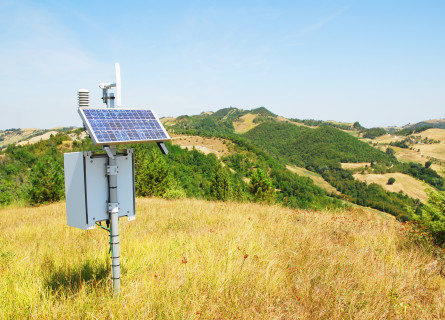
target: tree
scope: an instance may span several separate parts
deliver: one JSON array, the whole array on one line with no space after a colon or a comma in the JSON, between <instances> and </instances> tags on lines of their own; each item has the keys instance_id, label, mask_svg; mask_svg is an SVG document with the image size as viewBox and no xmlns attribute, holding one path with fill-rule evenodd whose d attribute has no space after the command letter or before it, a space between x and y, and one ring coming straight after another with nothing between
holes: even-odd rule
<instances>
[{"instance_id":1,"label":"tree","mask_svg":"<svg viewBox=\"0 0 445 320\"><path fill-rule=\"evenodd\" d=\"M222 164L218 164L215 170L213 178L211 182L210 189L210 198L214 200L218 200L225 201L229 200L231 196L231 189L229 176L227 170L220 165Z\"/></svg>"},{"instance_id":2,"label":"tree","mask_svg":"<svg viewBox=\"0 0 445 320\"><path fill-rule=\"evenodd\" d=\"M260 169L256 169L258 170L254 171L251 177L249 185L249 189L250 193L254 196L254 200L260 202L264 202L271 203L275 202L276 197L275 193L275 189L271 181L265 172Z\"/></svg>"},{"instance_id":3,"label":"tree","mask_svg":"<svg viewBox=\"0 0 445 320\"><path fill-rule=\"evenodd\" d=\"M147 158L137 157L138 166L136 172L136 182L135 180L136 194L139 196L162 196L173 184L173 180L171 176L170 171L165 159L157 148L153 148L150 154Z\"/></svg>"},{"instance_id":4,"label":"tree","mask_svg":"<svg viewBox=\"0 0 445 320\"><path fill-rule=\"evenodd\" d=\"M393 149L389 147L387 148L385 153L388 155L393 156L395 156L395 152L394 149Z\"/></svg>"},{"instance_id":5,"label":"tree","mask_svg":"<svg viewBox=\"0 0 445 320\"><path fill-rule=\"evenodd\" d=\"M432 235L437 243L441 245L445 243L445 192L436 192L428 188L426 191L429 197L428 202L423 208L421 216L416 219L421 221Z\"/></svg>"},{"instance_id":6,"label":"tree","mask_svg":"<svg viewBox=\"0 0 445 320\"><path fill-rule=\"evenodd\" d=\"M394 179L396 178L390 177L387 182L387 185L393 185L395 182L396 180Z\"/></svg>"},{"instance_id":7,"label":"tree","mask_svg":"<svg viewBox=\"0 0 445 320\"><path fill-rule=\"evenodd\" d=\"M7 205L11 203L14 199L17 192L16 187L12 182L5 179L1 179L0 182L0 205Z\"/></svg>"},{"instance_id":8,"label":"tree","mask_svg":"<svg viewBox=\"0 0 445 320\"><path fill-rule=\"evenodd\" d=\"M64 195L64 181L63 168L58 162L51 158L46 156L40 160L31 168L31 172L29 180L30 186L28 191L30 198L30 202L33 204L39 204L58 201L62 199Z\"/></svg>"},{"instance_id":9,"label":"tree","mask_svg":"<svg viewBox=\"0 0 445 320\"><path fill-rule=\"evenodd\" d=\"M433 164L432 163L431 161L426 161L425 164L425 168L431 168L429 167Z\"/></svg>"},{"instance_id":10,"label":"tree","mask_svg":"<svg viewBox=\"0 0 445 320\"><path fill-rule=\"evenodd\" d=\"M353 128L357 129L361 130L359 129L364 129L364 128L358 121L354 122L353 127Z\"/></svg>"}]
</instances>

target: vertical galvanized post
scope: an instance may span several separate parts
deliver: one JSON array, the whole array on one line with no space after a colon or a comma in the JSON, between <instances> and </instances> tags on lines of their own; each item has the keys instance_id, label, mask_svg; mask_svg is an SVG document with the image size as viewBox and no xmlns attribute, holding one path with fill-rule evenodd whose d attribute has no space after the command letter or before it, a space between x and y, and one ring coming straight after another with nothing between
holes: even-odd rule
<instances>
[{"instance_id":1,"label":"vertical galvanized post","mask_svg":"<svg viewBox=\"0 0 445 320\"><path fill-rule=\"evenodd\" d=\"M117 179L118 169L116 165L116 146L110 146L107 151L109 160L107 169L107 173L109 178L109 198L108 209L110 217L110 237L111 255L112 277L113 287L115 295L118 295L120 291L120 279L121 275L120 262L119 237L119 206L117 196Z\"/></svg>"}]
</instances>

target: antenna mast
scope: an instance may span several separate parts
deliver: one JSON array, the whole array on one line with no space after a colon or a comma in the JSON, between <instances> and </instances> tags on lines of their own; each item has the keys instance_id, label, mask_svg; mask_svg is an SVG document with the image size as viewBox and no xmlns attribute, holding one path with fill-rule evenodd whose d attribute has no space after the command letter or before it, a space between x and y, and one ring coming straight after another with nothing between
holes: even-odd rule
<instances>
[{"instance_id":1,"label":"antenna mast","mask_svg":"<svg viewBox=\"0 0 445 320\"><path fill-rule=\"evenodd\" d=\"M99 86L102 90L103 96L102 94L102 98L103 102L107 105L107 108L121 107L121 82L120 69L120 65L117 61L115 64L115 68L116 82L114 83L100 83ZM115 93L108 93L108 90L112 88L115 88Z\"/></svg>"},{"instance_id":2,"label":"antenna mast","mask_svg":"<svg viewBox=\"0 0 445 320\"><path fill-rule=\"evenodd\" d=\"M119 207L117 187L117 178L118 168L116 162L116 145L103 146L103 149L107 152L108 158L108 164L107 168L108 180L109 194L108 209L110 225L110 241L111 251L112 279L114 292L117 296L120 291L120 278L121 274L120 261L119 238ZM120 68L120 64L116 61L115 66L116 82L111 84L107 83L100 83L99 86L102 90L103 94L103 102L107 104L107 108L121 107L121 89ZM115 94L107 91L112 88L115 88Z\"/></svg>"}]
</instances>

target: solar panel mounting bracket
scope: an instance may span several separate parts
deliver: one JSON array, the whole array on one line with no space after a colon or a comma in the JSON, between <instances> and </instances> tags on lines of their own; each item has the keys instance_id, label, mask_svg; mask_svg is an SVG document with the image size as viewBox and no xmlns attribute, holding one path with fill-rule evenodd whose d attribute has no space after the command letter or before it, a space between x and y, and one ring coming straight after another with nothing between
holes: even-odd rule
<instances>
[{"instance_id":1,"label":"solar panel mounting bracket","mask_svg":"<svg viewBox=\"0 0 445 320\"><path fill-rule=\"evenodd\" d=\"M108 212L111 213L117 213L119 210L119 203L108 203Z\"/></svg>"},{"instance_id":2,"label":"solar panel mounting bracket","mask_svg":"<svg viewBox=\"0 0 445 320\"><path fill-rule=\"evenodd\" d=\"M103 148L106 152L110 159L111 158L113 161L115 158L115 157L111 150L109 146L104 146Z\"/></svg>"},{"instance_id":3,"label":"solar panel mounting bracket","mask_svg":"<svg viewBox=\"0 0 445 320\"><path fill-rule=\"evenodd\" d=\"M158 142L157 144L163 154L168 154L169 152L166 146L163 142Z\"/></svg>"},{"instance_id":4,"label":"solar panel mounting bracket","mask_svg":"<svg viewBox=\"0 0 445 320\"><path fill-rule=\"evenodd\" d=\"M119 170L118 171L118 166L113 166L107 165L107 175L117 175Z\"/></svg>"}]
</instances>

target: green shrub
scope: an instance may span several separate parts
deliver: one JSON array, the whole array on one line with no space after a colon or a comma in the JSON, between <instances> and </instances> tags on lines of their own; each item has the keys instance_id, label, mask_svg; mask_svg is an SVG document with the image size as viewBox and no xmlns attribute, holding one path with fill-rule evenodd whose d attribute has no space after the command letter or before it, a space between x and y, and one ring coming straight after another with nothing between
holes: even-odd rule
<instances>
[{"instance_id":1,"label":"green shrub","mask_svg":"<svg viewBox=\"0 0 445 320\"><path fill-rule=\"evenodd\" d=\"M385 129L381 128L372 128L364 130L363 134L363 138L366 138L373 139L380 136L384 135L388 132Z\"/></svg>"},{"instance_id":2,"label":"green shrub","mask_svg":"<svg viewBox=\"0 0 445 320\"><path fill-rule=\"evenodd\" d=\"M0 205L7 205L11 203L14 200L16 192L16 186L10 181L8 181L4 179L3 179L1 180L0 181Z\"/></svg>"},{"instance_id":3,"label":"green shrub","mask_svg":"<svg viewBox=\"0 0 445 320\"><path fill-rule=\"evenodd\" d=\"M396 180L394 179L396 178L390 177L387 182L387 185L393 185L395 182Z\"/></svg>"},{"instance_id":4,"label":"green shrub","mask_svg":"<svg viewBox=\"0 0 445 320\"><path fill-rule=\"evenodd\" d=\"M166 190L166 191L162 196L163 198L172 200L175 199L182 199L186 198L186 193L182 188L178 187L179 188L173 188Z\"/></svg>"},{"instance_id":5,"label":"green shrub","mask_svg":"<svg viewBox=\"0 0 445 320\"><path fill-rule=\"evenodd\" d=\"M258 168L252 175L249 185L249 189L250 193L254 196L254 200L258 202L262 202L271 203L275 202L276 197L275 193L275 189L270 179L264 171Z\"/></svg>"},{"instance_id":6,"label":"green shrub","mask_svg":"<svg viewBox=\"0 0 445 320\"><path fill-rule=\"evenodd\" d=\"M137 166L136 171L135 185L136 189L136 194L139 196L163 196L173 185L173 180L168 166L164 157L157 148L153 148L148 158L144 159L143 155L136 157L135 161Z\"/></svg>"},{"instance_id":7,"label":"green shrub","mask_svg":"<svg viewBox=\"0 0 445 320\"><path fill-rule=\"evenodd\" d=\"M426 191L429 197L428 202L423 208L421 216L416 219L419 220L424 224L426 228L431 234L436 242L441 245L445 244L445 191L438 192L428 189Z\"/></svg>"},{"instance_id":8,"label":"green shrub","mask_svg":"<svg viewBox=\"0 0 445 320\"><path fill-rule=\"evenodd\" d=\"M29 180L30 186L28 192L31 204L39 204L55 202L61 200L64 195L64 178L62 166L55 160L49 157L45 157L40 160L31 168L31 172Z\"/></svg>"}]
</instances>

